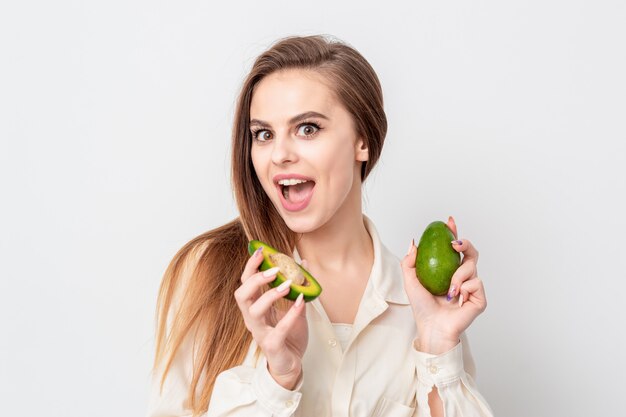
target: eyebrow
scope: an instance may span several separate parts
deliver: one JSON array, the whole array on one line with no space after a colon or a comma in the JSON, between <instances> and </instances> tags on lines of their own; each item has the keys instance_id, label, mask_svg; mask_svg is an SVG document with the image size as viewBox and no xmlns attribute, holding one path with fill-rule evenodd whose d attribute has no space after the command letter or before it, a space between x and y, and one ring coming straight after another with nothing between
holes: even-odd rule
<instances>
[{"instance_id":1,"label":"eyebrow","mask_svg":"<svg viewBox=\"0 0 626 417\"><path fill-rule=\"evenodd\" d=\"M301 120L313 117L321 118L324 119L329 120L329 118L323 114L313 111L307 111L309 112L302 113L293 117L289 120L289 124L293 124ZM252 119L250 122L250 125L258 125L262 127L271 127L270 124L264 121L256 119Z\"/></svg>"}]
</instances>

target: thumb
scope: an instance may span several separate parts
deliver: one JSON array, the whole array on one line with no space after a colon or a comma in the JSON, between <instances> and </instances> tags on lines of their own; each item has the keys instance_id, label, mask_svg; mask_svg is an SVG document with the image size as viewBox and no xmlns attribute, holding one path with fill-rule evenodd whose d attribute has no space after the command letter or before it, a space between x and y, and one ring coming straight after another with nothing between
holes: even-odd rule
<instances>
[{"instance_id":1,"label":"thumb","mask_svg":"<svg viewBox=\"0 0 626 417\"><path fill-rule=\"evenodd\" d=\"M457 238L458 240L458 236L456 224L454 218L451 216L449 216L447 224L448 227L452 232L456 240Z\"/></svg>"}]
</instances>

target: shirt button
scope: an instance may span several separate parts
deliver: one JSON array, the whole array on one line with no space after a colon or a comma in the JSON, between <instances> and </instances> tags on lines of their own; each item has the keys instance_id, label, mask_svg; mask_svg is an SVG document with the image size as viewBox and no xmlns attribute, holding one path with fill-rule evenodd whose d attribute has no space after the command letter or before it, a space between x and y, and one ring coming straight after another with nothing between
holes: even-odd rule
<instances>
[{"instance_id":1,"label":"shirt button","mask_svg":"<svg viewBox=\"0 0 626 417\"><path fill-rule=\"evenodd\" d=\"M436 374L438 371L439 370L437 366L435 365L431 365L429 368L430 373L432 374Z\"/></svg>"},{"instance_id":2,"label":"shirt button","mask_svg":"<svg viewBox=\"0 0 626 417\"><path fill-rule=\"evenodd\" d=\"M292 400L289 400L285 402L285 406L289 408L293 406L293 404L294 404Z\"/></svg>"},{"instance_id":3,"label":"shirt button","mask_svg":"<svg viewBox=\"0 0 626 417\"><path fill-rule=\"evenodd\" d=\"M331 339L328 340L328 342L329 346L334 347L337 345L337 341L336 340L331 338Z\"/></svg>"}]
</instances>

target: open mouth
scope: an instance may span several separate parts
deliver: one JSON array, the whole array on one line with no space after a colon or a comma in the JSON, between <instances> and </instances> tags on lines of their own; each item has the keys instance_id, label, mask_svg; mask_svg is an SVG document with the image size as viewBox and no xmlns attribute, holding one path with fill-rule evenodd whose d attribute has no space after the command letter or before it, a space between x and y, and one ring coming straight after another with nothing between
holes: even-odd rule
<instances>
[{"instance_id":1,"label":"open mouth","mask_svg":"<svg viewBox=\"0 0 626 417\"><path fill-rule=\"evenodd\" d=\"M299 203L306 199L315 185L314 181L291 180L294 181L301 181L303 182L298 182L292 185L282 184L279 183L283 197L288 201L292 203Z\"/></svg>"},{"instance_id":2,"label":"open mouth","mask_svg":"<svg viewBox=\"0 0 626 417\"><path fill-rule=\"evenodd\" d=\"M280 179L277 183L281 196L281 201L286 209L293 211L300 210L306 207L309 201L312 196L315 185L315 181L308 179L301 179L289 178L287 179Z\"/></svg>"}]
</instances>

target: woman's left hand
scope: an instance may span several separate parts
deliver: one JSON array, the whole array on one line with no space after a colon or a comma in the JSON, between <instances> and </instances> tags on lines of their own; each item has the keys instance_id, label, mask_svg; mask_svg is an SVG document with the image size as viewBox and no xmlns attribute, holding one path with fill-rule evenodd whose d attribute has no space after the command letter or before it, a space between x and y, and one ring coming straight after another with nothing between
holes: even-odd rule
<instances>
[{"instance_id":1,"label":"woman's left hand","mask_svg":"<svg viewBox=\"0 0 626 417\"><path fill-rule=\"evenodd\" d=\"M453 275L447 296L434 296L422 286L416 275L415 263L417 254L417 249L412 241L408 253L401 262L405 283L404 287L412 307L416 324L419 344L416 348L421 351L436 354L444 353L451 349L459 343L460 336L469 326L476 317L485 310L487 304L482 281L477 276L477 264L479 253L469 240L461 238L462 244L450 243L456 251L464 254L461 264ZM454 219L450 217L447 224L457 240L457 231Z\"/></svg>"}]
</instances>

